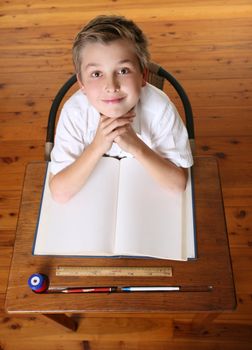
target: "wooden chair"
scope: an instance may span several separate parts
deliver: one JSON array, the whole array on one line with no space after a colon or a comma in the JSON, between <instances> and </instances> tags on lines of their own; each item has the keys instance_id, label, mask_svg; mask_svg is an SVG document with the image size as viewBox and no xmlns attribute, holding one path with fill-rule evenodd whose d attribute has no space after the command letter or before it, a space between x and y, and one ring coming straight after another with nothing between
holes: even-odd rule
<instances>
[{"instance_id":1,"label":"wooden chair","mask_svg":"<svg viewBox=\"0 0 252 350\"><path fill-rule=\"evenodd\" d=\"M151 84L162 90L164 86L164 82L167 81L170 83L177 92L182 102L184 110L185 116L185 122L188 133L190 144L193 153L194 147L194 130L193 115L191 105L188 97L185 91L179 82L171 74L155 63L151 62L148 68L147 81ZM61 102L64 97L70 88L77 82L77 78L74 73L64 84L60 89L52 103L50 111L48 120L46 141L45 148L45 160L48 161L50 160L50 154L54 144L54 139L56 119L57 113Z\"/></svg>"}]
</instances>

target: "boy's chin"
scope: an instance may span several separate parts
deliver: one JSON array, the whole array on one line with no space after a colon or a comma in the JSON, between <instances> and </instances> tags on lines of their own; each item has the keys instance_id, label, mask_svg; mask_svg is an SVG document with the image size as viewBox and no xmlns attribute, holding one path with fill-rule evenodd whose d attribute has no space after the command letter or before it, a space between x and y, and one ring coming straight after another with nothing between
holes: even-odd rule
<instances>
[{"instance_id":1,"label":"boy's chin","mask_svg":"<svg viewBox=\"0 0 252 350\"><path fill-rule=\"evenodd\" d=\"M116 111L110 110L112 111L104 111L104 113L102 112L100 113L107 117L115 119L121 117L129 112L128 110L124 111L125 110Z\"/></svg>"}]
</instances>

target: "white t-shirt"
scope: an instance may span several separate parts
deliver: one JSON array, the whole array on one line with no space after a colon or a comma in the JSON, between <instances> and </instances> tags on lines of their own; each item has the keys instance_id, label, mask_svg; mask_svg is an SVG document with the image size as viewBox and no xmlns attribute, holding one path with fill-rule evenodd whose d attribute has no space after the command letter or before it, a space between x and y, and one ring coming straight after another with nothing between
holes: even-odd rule
<instances>
[{"instance_id":1,"label":"white t-shirt","mask_svg":"<svg viewBox=\"0 0 252 350\"><path fill-rule=\"evenodd\" d=\"M149 84L142 88L139 101L135 109L136 116L133 122L133 128L139 137L152 149L163 157L168 159L178 166L185 168L192 166L193 162L187 131L175 107L164 92ZM57 127L55 139L55 144L51 154L51 170L54 175L75 161L80 156L83 151L94 139L100 118L99 112L91 105L84 94L79 90L69 98L63 106ZM115 142L107 153L108 156L125 157L132 157L132 155L123 151Z\"/></svg>"}]
</instances>

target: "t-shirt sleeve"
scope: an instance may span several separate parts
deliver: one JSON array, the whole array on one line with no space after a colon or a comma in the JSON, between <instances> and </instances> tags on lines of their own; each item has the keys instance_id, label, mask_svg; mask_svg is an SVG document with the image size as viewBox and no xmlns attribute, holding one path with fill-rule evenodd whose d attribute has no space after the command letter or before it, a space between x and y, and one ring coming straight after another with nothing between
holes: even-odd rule
<instances>
[{"instance_id":1,"label":"t-shirt sleeve","mask_svg":"<svg viewBox=\"0 0 252 350\"><path fill-rule=\"evenodd\" d=\"M56 174L72 163L80 156L84 149L84 144L81 129L83 122L81 122L79 114L72 109L68 110L69 109L63 107L60 116L58 123L55 137L55 141L53 149L51 153L51 171L54 176Z\"/></svg>"},{"instance_id":2,"label":"t-shirt sleeve","mask_svg":"<svg viewBox=\"0 0 252 350\"><path fill-rule=\"evenodd\" d=\"M176 165L180 167L187 168L193 165L193 159L191 151L190 144L188 138L188 134L185 126L176 108L171 101L166 105L161 116L154 126L153 128L154 132L152 136L152 148L163 157L170 160Z\"/></svg>"}]
</instances>

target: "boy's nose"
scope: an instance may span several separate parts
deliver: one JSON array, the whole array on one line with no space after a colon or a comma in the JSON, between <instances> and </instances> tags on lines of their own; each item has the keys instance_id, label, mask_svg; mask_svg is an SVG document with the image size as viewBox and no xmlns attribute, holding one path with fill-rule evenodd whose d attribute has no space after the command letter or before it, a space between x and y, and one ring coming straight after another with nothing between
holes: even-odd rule
<instances>
[{"instance_id":1,"label":"boy's nose","mask_svg":"<svg viewBox=\"0 0 252 350\"><path fill-rule=\"evenodd\" d=\"M106 81L106 91L109 92L115 92L119 91L120 87L118 80L114 77L108 77Z\"/></svg>"}]
</instances>

